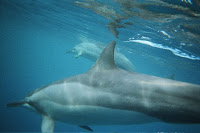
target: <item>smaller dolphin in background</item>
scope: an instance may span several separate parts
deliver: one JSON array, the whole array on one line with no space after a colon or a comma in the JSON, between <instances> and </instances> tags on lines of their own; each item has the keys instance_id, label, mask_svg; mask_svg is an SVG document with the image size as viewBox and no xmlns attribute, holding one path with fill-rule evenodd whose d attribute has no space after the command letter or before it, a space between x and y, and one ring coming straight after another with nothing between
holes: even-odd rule
<instances>
[{"instance_id":1,"label":"smaller dolphin in background","mask_svg":"<svg viewBox=\"0 0 200 133\"><path fill-rule=\"evenodd\" d=\"M119 38L119 35L118 37L119 33L117 29L118 28L116 23L114 22L110 22L107 26L109 31L117 38Z\"/></svg>"},{"instance_id":2,"label":"smaller dolphin in background","mask_svg":"<svg viewBox=\"0 0 200 133\"><path fill-rule=\"evenodd\" d=\"M75 54L75 58L79 58L77 57L82 56L95 62L98 58L105 47L105 46L100 45L92 42L83 42L75 46L72 50L73 51L69 51L66 53L71 53ZM129 59L117 50L115 50L115 62L118 67L122 69L134 72L135 71L135 67L134 66L129 60Z\"/></svg>"},{"instance_id":3,"label":"smaller dolphin in background","mask_svg":"<svg viewBox=\"0 0 200 133\"><path fill-rule=\"evenodd\" d=\"M124 28L125 26L121 24L120 25L120 20L118 20L116 19L115 21L111 22L107 25L108 30L118 39L119 37L119 30L118 32L117 28Z\"/></svg>"}]
</instances>

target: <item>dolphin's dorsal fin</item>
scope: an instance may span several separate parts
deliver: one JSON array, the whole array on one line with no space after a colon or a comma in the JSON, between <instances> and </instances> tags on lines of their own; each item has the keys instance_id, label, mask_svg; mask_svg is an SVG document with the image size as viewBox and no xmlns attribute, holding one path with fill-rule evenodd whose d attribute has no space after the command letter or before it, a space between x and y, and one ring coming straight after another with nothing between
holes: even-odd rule
<instances>
[{"instance_id":1,"label":"dolphin's dorsal fin","mask_svg":"<svg viewBox=\"0 0 200 133\"><path fill-rule=\"evenodd\" d=\"M106 70L112 69L116 69L118 67L115 65L114 56L114 50L116 43L116 41L113 41L105 47L100 56L97 60L96 62L90 70L91 71Z\"/></svg>"}]
</instances>

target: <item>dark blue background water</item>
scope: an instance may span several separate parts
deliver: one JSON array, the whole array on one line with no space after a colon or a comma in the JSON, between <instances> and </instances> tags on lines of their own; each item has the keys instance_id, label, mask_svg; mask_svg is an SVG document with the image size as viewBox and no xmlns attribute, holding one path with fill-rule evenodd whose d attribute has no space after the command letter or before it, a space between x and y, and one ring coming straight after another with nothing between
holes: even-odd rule
<instances>
[{"instance_id":1,"label":"dark blue background water","mask_svg":"<svg viewBox=\"0 0 200 133\"><path fill-rule=\"evenodd\" d=\"M171 23L162 23L149 20L145 21L139 17L135 20L129 18L130 22L135 23L128 28L119 29L119 39L117 39L109 32L106 26L109 20L104 17L99 15L88 9L82 8L74 4L74 1L68 0L31 1L31 0L24 1L8 0L0 0L0 76L1 74L0 83L0 132L40 132L41 120L41 116L22 108L6 108L7 103L19 100L24 98L26 94L35 89L57 80L74 75L85 72L92 66L93 62L83 58L74 59L74 55L65 53L70 50L84 39L92 39L106 44L114 40L117 40L118 45L121 46L121 52L126 55L135 66L137 72L153 75L166 78L172 74L175 74L175 79L181 81L200 84L200 61L181 57L174 54L169 50L149 46L141 44L124 42L130 38L134 38L138 40L144 37L151 38L151 42L162 44L166 47L174 48L178 48L189 55L193 55L198 58L200 56L199 26L195 31L193 27L191 31L197 36L188 36L186 40L185 36L190 27L183 29L174 21ZM98 132L156 132L160 131L169 132L195 132L200 131L200 124L186 125L159 123L152 124L145 124L126 126L95 126L91 128ZM69 125L64 123L56 122L55 132L81 132L86 131L74 125ZM193 5L183 2L177 0L177 3L193 9L198 14L198 6L193 3ZM117 4L112 1L106 1L116 8L120 8ZM173 37L169 38L160 32L165 31ZM192 20L192 23L199 23L199 16ZM177 34L171 31L173 28L177 30ZM180 39L185 44L180 47ZM156 11L164 11L158 8Z\"/></svg>"}]
</instances>

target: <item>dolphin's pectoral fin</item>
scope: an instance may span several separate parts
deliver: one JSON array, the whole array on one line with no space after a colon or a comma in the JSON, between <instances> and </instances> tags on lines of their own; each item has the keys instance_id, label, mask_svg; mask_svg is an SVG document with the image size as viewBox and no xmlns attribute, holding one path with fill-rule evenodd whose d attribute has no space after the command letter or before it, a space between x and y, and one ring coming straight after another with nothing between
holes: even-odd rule
<instances>
[{"instance_id":1,"label":"dolphin's pectoral fin","mask_svg":"<svg viewBox=\"0 0 200 133\"><path fill-rule=\"evenodd\" d=\"M93 131L89 126L83 125L78 126L89 131L93 132Z\"/></svg>"},{"instance_id":2,"label":"dolphin's pectoral fin","mask_svg":"<svg viewBox=\"0 0 200 133\"><path fill-rule=\"evenodd\" d=\"M75 58L79 58L77 57L81 56L82 52L81 51L76 54L78 55L75 55Z\"/></svg>"},{"instance_id":3,"label":"dolphin's pectoral fin","mask_svg":"<svg viewBox=\"0 0 200 133\"><path fill-rule=\"evenodd\" d=\"M51 117L44 115L43 114L41 129L42 133L53 133L54 127L54 121Z\"/></svg>"}]
</instances>

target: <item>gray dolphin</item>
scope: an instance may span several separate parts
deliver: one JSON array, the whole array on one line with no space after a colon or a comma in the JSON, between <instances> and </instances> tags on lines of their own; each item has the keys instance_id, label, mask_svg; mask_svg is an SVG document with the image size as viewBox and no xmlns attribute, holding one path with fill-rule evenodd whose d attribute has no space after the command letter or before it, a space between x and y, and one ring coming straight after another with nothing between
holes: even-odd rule
<instances>
[{"instance_id":1,"label":"gray dolphin","mask_svg":"<svg viewBox=\"0 0 200 133\"><path fill-rule=\"evenodd\" d=\"M94 65L88 72L72 77L57 81L44 87L37 89L26 96L22 101L8 104L7 106L15 106L22 105L34 110L43 116L42 124L41 128L43 132L53 132L54 124L55 120L72 124L78 125L83 128L90 130L93 130L87 125L123 125L156 122L161 121L171 123L200 123L200 85L176 81L138 73L126 71L118 68L115 64L114 59L114 49L116 42L111 42L104 50Z\"/></svg>"},{"instance_id":2,"label":"gray dolphin","mask_svg":"<svg viewBox=\"0 0 200 133\"><path fill-rule=\"evenodd\" d=\"M83 42L79 44L74 47L72 51L68 51L67 53L71 53L75 54L75 58L78 58L80 56L84 57L90 60L95 62L98 58L102 52L105 47L106 46L98 45L97 43L89 42ZM115 62L118 67L129 71L135 71L135 67L134 66L126 56L121 53L117 50L115 50Z\"/></svg>"},{"instance_id":3,"label":"gray dolphin","mask_svg":"<svg viewBox=\"0 0 200 133\"><path fill-rule=\"evenodd\" d=\"M119 38L119 33L117 29L118 28L116 23L114 22L110 22L107 26L109 31L117 38Z\"/></svg>"}]
</instances>

